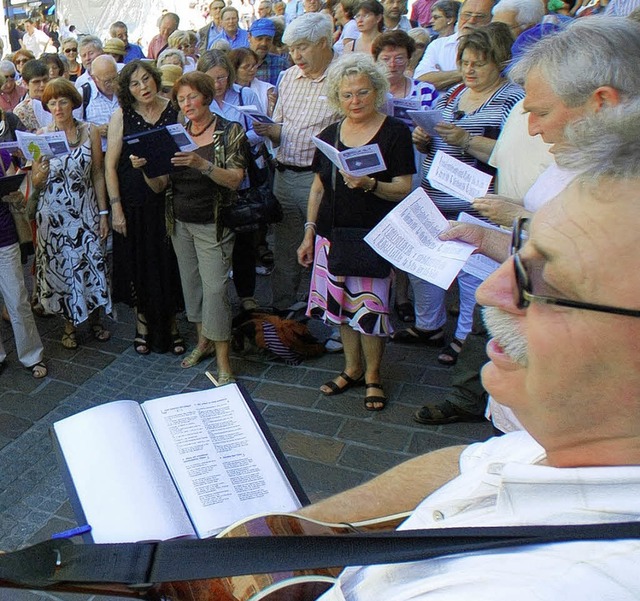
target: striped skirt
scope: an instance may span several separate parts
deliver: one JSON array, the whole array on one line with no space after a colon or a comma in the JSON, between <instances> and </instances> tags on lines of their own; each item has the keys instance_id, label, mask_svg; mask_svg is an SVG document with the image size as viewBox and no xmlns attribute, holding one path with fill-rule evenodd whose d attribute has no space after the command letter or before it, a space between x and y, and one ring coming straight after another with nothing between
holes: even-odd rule
<instances>
[{"instance_id":1,"label":"striped skirt","mask_svg":"<svg viewBox=\"0 0 640 601\"><path fill-rule=\"evenodd\" d=\"M390 321L390 299L392 276L385 278L375 278L340 276L335 276L328 271L327 262L331 242L318 234L315 241L315 249L310 291L307 310L307 316L322 319L327 325L346 325L363 334L386 337L394 331Z\"/></svg>"}]
</instances>

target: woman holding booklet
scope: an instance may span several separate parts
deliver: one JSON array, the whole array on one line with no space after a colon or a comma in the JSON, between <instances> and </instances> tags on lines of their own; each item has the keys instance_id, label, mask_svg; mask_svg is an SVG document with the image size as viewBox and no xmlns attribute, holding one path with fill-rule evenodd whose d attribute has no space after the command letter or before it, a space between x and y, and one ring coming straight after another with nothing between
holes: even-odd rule
<instances>
[{"instance_id":1,"label":"woman holding booklet","mask_svg":"<svg viewBox=\"0 0 640 601\"><path fill-rule=\"evenodd\" d=\"M120 106L113 114L108 127L108 143L105 162L105 172L108 192L112 209L113 237L113 297L115 302L123 302L134 308L137 316L134 347L137 354L146 355L151 352L184 354L186 347L176 325L176 312L182 308L182 296L176 259L169 240L165 224L165 194L156 194L146 186L141 172L133 169L127 152L123 148L123 136L148 131L177 122L177 112L167 99L160 96L161 84L161 73L147 61L136 60L127 64L119 74L117 95Z\"/></svg>"},{"instance_id":2,"label":"woman holding booklet","mask_svg":"<svg viewBox=\"0 0 640 601\"><path fill-rule=\"evenodd\" d=\"M525 96L522 88L503 77L502 70L511 58L512 37L509 29L503 23L492 23L461 38L458 51L458 63L462 76L462 83L453 87L438 99L436 109L442 111L444 121L435 126L436 136L430 137L422 128L415 128L413 136L418 150L426 154L422 170L422 186L445 217L454 221L462 210L479 217L468 202L432 187L426 177L438 150L477 169L493 175L496 170L488 165L488 160L502 127L515 104ZM416 322L414 326L398 332L392 337L393 341L439 346L444 346L444 327L446 323L445 290L411 275L410 280L414 291ZM464 341L471 330L476 290L482 280L462 270L457 278L460 291L460 311L454 336L450 344L438 355L438 361L445 365L455 365Z\"/></svg>"},{"instance_id":3,"label":"woman holding booklet","mask_svg":"<svg viewBox=\"0 0 640 601\"><path fill-rule=\"evenodd\" d=\"M170 187L172 192L169 211L174 217L172 240L178 260L188 319L195 324L198 332L198 345L182 362L183 369L193 367L208 357L216 355L218 371L217 377L218 385L235 381L230 362L231 310L228 294L228 285L234 239L233 232L224 226L221 211L235 201L235 193L244 178L246 156L242 151L246 138L241 126L215 114L209 109L216 92L216 84L213 78L199 71L185 74L175 83L172 93L172 101L189 121L186 128L199 147L195 152L177 152L171 160L172 164L183 169L174 171L169 175L150 178L144 175L146 182L155 193L160 193ZM131 155L131 162L134 168L141 169L147 160Z\"/></svg>"},{"instance_id":4,"label":"woman holding booklet","mask_svg":"<svg viewBox=\"0 0 640 601\"><path fill-rule=\"evenodd\" d=\"M62 315L66 321L61 342L66 349L77 349L76 326L88 320L94 338L102 343L110 339L110 332L100 323L100 308L111 313L111 301L108 284L104 245L109 232L108 215L100 137L98 129L90 124L77 121L73 116L73 110L81 106L83 99L72 83L63 78L56 78L47 84L42 95L42 107L52 115L54 121L43 131L60 131L65 133L70 150L69 154L53 157L40 157L34 160L32 171L33 195L36 201L37 248L36 253L36 276L39 301L47 313Z\"/></svg>"},{"instance_id":5,"label":"woman holding booklet","mask_svg":"<svg viewBox=\"0 0 640 601\"><path fill-rule=\"evenodd\" d=\"M389 317L391 277L361 277L334 275L328 267L337 228L361 228L362 232L370 231L401 200L411 191L411 175L416 172L409 128L396 118L385 116L380 110L386 101L389 86L384 68L375 64L370 56L355 53L346 55L331 65L327 77L328 101L344 115L344 119L327 128L317 137L340 150L377 144L385 163L384 169L372 174L355 177L335 168L330 160L318 149L313 162L315 177L310 191L304 239L298 250L298 261L305 266L314 265L307 314L321 318L329 325L339 325L346 363L343 372L323 385L320 390L327 396L339 394L355 386L364 384L366 388L364 407L371 412L383 410L387 401L381 384L380 371L385 339L392 330Z\"/></svg>"}]
</instances>

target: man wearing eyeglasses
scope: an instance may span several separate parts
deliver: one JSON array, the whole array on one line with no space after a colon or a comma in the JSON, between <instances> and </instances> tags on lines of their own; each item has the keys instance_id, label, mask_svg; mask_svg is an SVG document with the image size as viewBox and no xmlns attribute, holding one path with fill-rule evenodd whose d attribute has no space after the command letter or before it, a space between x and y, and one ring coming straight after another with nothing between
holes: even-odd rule
<instances>
[{"instance_id":1,"label":"man wearing eyeglasses","mask_svg":"<svg viewBox=\"0 0 640 601\"><path fill-rule=\"evenodd\" d=\"M414 73L414 78L430 83L439 89L446 89L462 81L462 77L457 64L457 55L459 38L469 33L476 28L490 24L492 9L495 3L493 0L466 0L460 9L457 24L457 32L450 36L436 39L428 45L424 55Z\"/></svg>"},{"instance_id":2,"label":"man wearing eyeglasses","mask_svg":"<svg viewBox=\"0 0 640 601\"><path fill-rule=\"evenodd\" d=\"M91 78L89 99L84 112L83 120L98 126L101 138L102 150L106 152L108 124L112 115L119 106L115 90L118 73L117 64L114 58L106 53L95 58L90 65Z\"/></svg>"},{"instance_id":3,"label":"man wearing eyeglasses","mask_svg":"<svg viewBox=\"0 0 640 601\"><path fill-rule=\"evenodd\" d=\"M360 486L301 510L302 514L316 519L349 522L407 510L412 515L399 527L403 530L488 526L606 524L640 521L640 331L640 272L638 268L637 232L640 221L640 103L637 99L619 107L610 107L573 124L563 147L556 148L559 164L584 174L542 208L516 233L514 254L477 289L492 338L487 346L490 359L481 376L488 391L517 414L526 429L465 447L452 447L417 457ZM605 599L634 601L640 598L640 582L636 567L640 559L640 538L621 540L588 540L465 552L435 559L368 567L347 568L320 601L431 601L513 601L599 601Z\"/></svg>"},{"instance_id":4,"label":"man wearing eyeglasses","mask_svg":"<svg viewBox=\"0 0 640 601\"><path fill-rule=\"evenodd\" d=\"M4 60L0 62L0 73L4 78L4 82L0 88L0 108L4 111L8 111L12 112L17 105L27 92L26 88L21 86L16 83L16 72L15 67L11 61Z\"/></svg>"},{"instance_id":5,"label":"man wearing eyeglasses","mask_svg":"<svg viewBox=\"0 0 640 601\"><path fill-rule=\"evenodd\" d=\"M545 143L552 144L552 154L566 142L565 131L567 127L589 116L640 96L640 77L634 52L640 53L640 35L636 24L623 19L593 18L576 22L555 36L544 39L528 50L523 59L516 64L509 75L525 88L524 110L528 113L528 129L531 136L539 135ZM476 199L473 205L480 213L498 223L511 223L514 217L529 217L568 186L578 175L577 170L564 168L552 162L533 184L522 200L499 197ZM446 240L460 239L476 245L481 253L501 262L509 256L510 239L508 234L459 223L441 236ZM434 424L434 404L439 409L438 417L445 410L448 422L471 420L482 414L484 408L481 399L473 399L454 389L444 402L429 403L417 412L416 417L421 423ZM502 431L510 431L522 427L514 414L490 398L489 412L495 426ZM466 355L460 373L473 373L487 359L476 353L475 357ZM497 140L503 157L520 156L517 147L522 144L517 137L503 142L515 148L502 147L503 141ZM584 69L582 64L601 65L602 69ZM522 165L522 178L526 178L530 164ZM578 46L580 51L570 54L569 50ZM514 109L510 118L519 118Z\"/></svg>"}]
</instances>

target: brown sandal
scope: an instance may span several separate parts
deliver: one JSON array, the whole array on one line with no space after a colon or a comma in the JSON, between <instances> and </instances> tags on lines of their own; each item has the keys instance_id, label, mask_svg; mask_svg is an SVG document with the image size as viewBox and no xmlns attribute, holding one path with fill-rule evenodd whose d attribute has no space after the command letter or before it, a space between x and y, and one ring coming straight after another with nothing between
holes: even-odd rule
<instances>
[{"instance_id":1,"label":"brown sandal","mask_svg":"<svg viewBox=\"0 0 640 601\"><path fill-rule=\"evenodd\" d=\"M388 399L384 394L380 396L374 395L366 395L364 401L364 408L368 411L382 411L386 406ZM370 389L383 390L382 384L377 383L369 383L365 384L365 389Z\"/></svg>"}]
</instances>

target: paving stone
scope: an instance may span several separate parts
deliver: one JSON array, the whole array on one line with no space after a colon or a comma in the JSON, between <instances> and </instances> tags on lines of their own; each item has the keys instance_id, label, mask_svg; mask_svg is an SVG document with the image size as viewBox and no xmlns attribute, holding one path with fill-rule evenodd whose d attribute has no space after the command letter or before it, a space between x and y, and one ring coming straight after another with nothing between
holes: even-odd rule
<instances>
[{"instance_id":1,"label":"paving stone","mask_svg":"<svg viewBox=\"0 0 640 601\"><path fill-rule=\"evenodd\" d=\"M411 439L411 430L391 426L378 422L367 422L352 420L347 420L336 436L340 439L362 443L370 446L386 450L406 451Z\"/></svg>"},{"instance_id":2,"label":"paving stone","mask_svg":"<svg viewBox=\"0 0 640 601\"><path fill-rule=\"evenodd\" d=\"M278 440L279 445L284 453L288 456L292 456L327 464L332 464L336 463L346 444L330 438L322 438L318 436L283 430Z\"/></svg>"},{"instance_id":3,"label":"paving stone","mask_svg":"<svg viewBox=\"0 0 640 601\"><path fill-rule=\"evenodd\" d=\"M347 446L339 461L339 465L363 471L368 472L373 476L389 469L409 459L412 455L404 453L397 453L391 452L385 449L367 447L353 444Z\"/></svg>"},{"instance_id":4,"label":"paving stone","mask_svg":"<svg viewBox=\"0 0 640 601\"><path fill-rule=\"evenodd\" d=\"M302 486L312 502L316 502L327 497L360 484L369 479L370 474L356 470L321 464L291 457L290 463Z\"/></svg>"},{"instance_id":5,"label":"paving stone","mask_svg":"<svg viewBox=\"0 0 640 601\"><path fill-rule=\"evenodd\" d=\"M256 398L277 403L303 407L312 407L316 401L317 397L317 392L309 389L297 386L288 386L283 384L269 383L263 383L255 389L254 393Z\"/></svg>"},{"instance_id":6,"label":"paving stone","mask_svg":"<svg viewBox=\"0 0 640 601\"><path fill-rule=\"evenodd\" d=\"M326 436L333 436L337 433L341 426L343 421L341 417L321 413L314 411L301 410L289 407L285 407L270 405L264 410L263 415L268 424L275 424L297 430L312 432Z\"/></svg>"}]
</instances>

